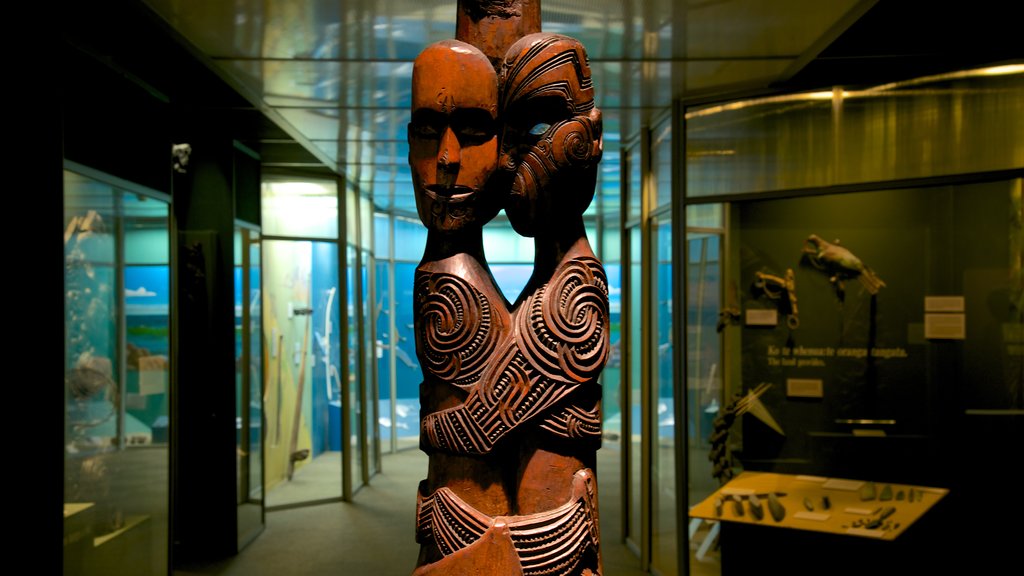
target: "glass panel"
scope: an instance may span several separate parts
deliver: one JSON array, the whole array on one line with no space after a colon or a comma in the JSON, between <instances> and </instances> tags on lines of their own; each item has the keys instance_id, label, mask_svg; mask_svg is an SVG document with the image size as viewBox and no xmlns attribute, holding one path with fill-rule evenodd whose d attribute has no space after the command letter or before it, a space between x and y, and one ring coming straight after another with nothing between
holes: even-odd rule
<instances>
[{"instance_id":1,"label":"glass panel","mask_svg":"<svg viewBox=\"0 0 1024 576\"><path fill-rule=\"evenodd\" d=\"M669 205L672 197L672 139L671 122L666 122L655 131L652 138L652 168L654 180L653 209Z\"/></svg>"},{"instance_id":2,"label":"glass panel","mask_svg":"<svg viewBox=\"0 0 1024 576\"><path fill-rule=\"evenodd\" d=\"M1010 169L1024 166L1024 152L1018 144L1024 140L1024 67L1017 65L969 70L854 90L835 89L716 104L688 110L686 117L687 195L693 197L772 191Z\"/></svg>"},{"instance_id":3,"label":"glass panel","mask_svg":"<svg viewBox=\"0 0 1024 576\"><path fill-rule=\"evenodd\" d=\"M533 273L533 262L526 264L495 264L489 265L492 275L501 292L510 303L514 303L522 292Z\"/></svg>"},{"instance_id":4,"label":"glass panel","mask_svg":"<svg viewBox=\"0 0 1024 576\"><path fill-rule=\"evenodd\" d=\"M626 162L626 170L628 174L627 191L627 211L626 219L629 221L640 217L641 210L642 178L641 161L639 147L635 146L624 151Z\"/></svg>"},{"instance_id":5,"label":"glass panel","mask_svg":"<svg viewBox=\"0 0 1024 576\"><path fill-rule=\"evenodd\" d=\"M266 465L267 507L341 496L341 444L340 359L339 310L342 303L338 292L337 245L330 242L284 241L264 241L266 291L263 303L267 312L264 328L271 352L270 367L274 372L272 383L268 383L266 407L267 412Z\"/></svg>"},{"instance_id":6,"label":"glass panel","mask_svg":"<svg viewBox=\"0 0 1024 576\"><path fill-rule=\"evenodd\" d=\"M249 398L249 425L250 429L249 442L249 499L256 501L263 501L263 449L264 427L263 401L264 393L262 321L262 303L261 246L258 232L250 232L247 239L249 255L248 259L249 291L249 321L247 325L249 336L249 371L250 375Z\"/></svg>"},{"instance_id":7,"label":"glass panel","mask_svg":"<svg viewBox=\"0 0 1024 576\"><path fill-rule=\"evenodd\" d=\"M483 236L484 252L489 263L532 263L534 256L534 239L517 235L506 218L500 216L483 228Z\"/></svg>"},{"instance_id":8,"label":"glass panel","mask_svg":"<svg viewBox=\"0 0 1024 576\"><path fill-rule=\"evenodd\" d=\"M373 249L374 234L373 225L374 221L372 208L372 204L368 198L364 196L360 198L360 247L366 249Z\"/></svg>"},{"instance_id":9,"label":"glass panel","mask_svg":"<svg viewBox=\"0 0 1024 576\"><path fill-rule=\"evenodd\" d=\"M238 533L240 546L248 542L263 525L262 446L262 363L260 265L259 233L236 226L234 242L235 263L234 276L235 307L236 401L236 451L238 463L237 477Z\"/></svg>"},{"instance_id":10,"label":"glass panel","mask_svg":"<svg viewBox=\"0 0 1024 576\"><path fill-rule=\"evenodd\" d=\"M724 282L715 277L715 236L689 235L689 275L704 274L703 282L690 288L711 295L724 283L726 302L690 301L688 328L706 331L689 351L688 392L699 399L704 387L717 385L704 355L723 358L724 396L731 403L721 409L736 420L723 422L725 457L711 471L694 469L691 487L709 486L707 475L723 469L735 473L734 488L749 487L750 471L787 493L778 499L790 512L808 503L820 510L821 490L800 487L788 476L801 474L877 482L877 491L832 495L834 509L850 504L887 505L886 499L906 513L904 493L924 487L953 488L940 504L945 514L928 509L945 492L928 488L910 518L915 528L929 531L928 547L989 546L1007 560L1013 534L956 532L966 516L988 525L1022 508L1016 501L992 508L992 475L978 472L1007 455L1006 442L1018 439L1024 410L1024 286L1021 276L1024 241L1024 186L1019 179L739 202L731 203ZM802 550L825 541L804 531L772 530L747 539L736 549L732 522L722 525L723 567L752 574L783 539ZM716 351L710 327L722 306L744 312L741 323L725 326L722 352ZM926 573L940 573L949 555L918 555ZM906 522L882 527L886 537L905 538ZM871 568L872 558L846 557L858 573ZM714 518L710 501L695 502L701 516ZM843 520L822 524L823 531L841 533Z\"/></svg>"},{"instance_id":11,"label":"glass panel","mask_svg":"<svg viewBox=\"0 0 1024 576\"><path fill-rule=\"evenodd\" d=\"M652 486L651 490L652 544L652 567L662 574L673 575L678 573L677 544L678 540L676 482L675 401L673 357L675 353L672 334L673 309L672 290L673 285L671 239L671 218L666 216L652 221L652 255L655 259L652 274L651 336L653 341L652 354L652 434Z\"/></svg>"},{"instance_id":12,"label":"glass panel","mask_svg":"<svg viewBox=\"0 0 1024 576\"><path fill-rule=\"evenodd\" d=\"M602 392L601 406L602 412L602 448L597 452L598 464L597 471L600 496L601 517L605 519L601 527L604 542L621 542L624 533L622 524L625 492L622 480L624 448L623 435L622 361L623 356L621 327L622 293L621 236L618 219L614 218L614 228L605 227L603 231L604 241L600 243L601 249L598 255L602 262L607 276L609 292L609 335L610 351L607 362L600 377Z\"/></svg>"},{"instance_id":13,"label":"glass panel","mask_svg":"<svg viewBox=\"0 0 1024 576\"><path fill-rule=\"evenodd\" d=\"M641 544L642 494L641 409L642 351L642 336L645 323L642 316L642 301L643 279L641 260L641 231L639 227L629 228L629 309L629 354L628 358L629 380L628 414L629 418L627 430L629 441L629 472L628 476L629 488L627 536L637 548Z\"/></svg>"},{"instance_id":14,"label":"glass panel","mask_svg":"<svg viewBox=\"0 0 1024 576\"><path fill-rule=\"evenodd\" d=\"M362 308L357 300L358 283L362 279L357 263L357 251L354 245L348 244L346 248L346 275L348 322L347 330L348 340L348 384L347 393L349 400L349 408L347 416L349 420L349 436L345 442L350 451L349 455L352 473L351 480L353 492L363 485L363 451L365 444L365 434L361 431L364 417L363 392L364 381L360 378L361 355L363 350L360 340L359 325Z\"/></svg>"},{"instance_id":15,"label":"glass panel","mask_svg":"<svg viewBox=\"0 0 1024 576\"><path fill-rule=\"evenodd\" d=\"M395 227L395 239L394 252L396 261L418 262L422 259L426 244L427 230L418 219L396 216L394 221Z\"/></svg>"},{"instance_id":16,"label":"glass panel","mask_svg":"<svg viewBox=\"0 0 1024 576\"><path fill-rule=\"evenodd\" d=\"M168 561L169 439L169 316L170 268L168 207L165 202L120 189L93 178L64 171L65 417L63 556L65 574L128 573L146 575L165 574Z\"/></svg>"},{"instance_id":17,"label":"glass panel","mask_svg":"<svg viewBox=\"0 0 1024 576\"><path fill-rule=\"evenodd\" d=\"M395 262L394 268L395 278L394 322L396 337L394 345L395 359L395 429L399 449L419 447L419 413L420 409L419 386L423 376L419 365L415 346L416 338L414 328L414 300L413 289L416 264L411 262Z\"/></svg>"},{"instance_id":18,"label":"glass panel","mask_svg":"<svg viewBox=\"0 0 1024 576\"><path fill-rule=\"evenodd\" d=\"M686 211L687 227L708 228L720 228L724 226L723 215L723 204L715 203L717 204L696 204L687 206Z\"/></svg>"},{"instance_id":19,"label":"glass panel","mask_svg":"<svg viewBox=\"0 0 1024 576\"><path fill-rule=\"evenodd\" d=\"M395 432L397 415L392 402L393 395L392 364L395 360L391 321L392 312L391 308L390 267L387 260L376 260L374 306L375 342L374 351L377 369L378 386L377 411L378 433L382 451L389 452L396 450L397 439ZM378 226L382 223L378 221Z\"/></svg>"},{"instance_id":20,"label":"glass panel","mask_svg":"<svg viewBox=\"0 0 1024 576\"><path fill-rule=\"evenodd\" d=\"M687 371L686 384L687 398L688 500L691 504L702 501L719 487L712 472L712 462L709 457L714 420L722 409L722 344L717 327L719 311L723 309L721 301L721 236L717 234L688 233L687 238L686 270L687 278ZM705 574L718 573L717 547L713 546L718 530L712 531L714 524L710 522L702 522L690 533L690 561L691 573L698 572ZM707 538L713 539L704 545Z\"/></svg>"},{"instance_id":21,"label":"glass panel","mask_svg":"<svg viewBox=\"0 0 1024 576\"><path fill-rule=\"evenodd\" d=\"M358 241L359 209L359 198L357 193L349 187L345 192L345 224L346 228L345 233L347 243L355 244Z\"/></svg>"},{"instance_id":22,"label":"glass panel","mask_svg":"<svg viewBox=\"0 0 1024 576\"><path fill-rule=\"evenodd\" d=\"M372 275L374 263L369 251L361 251L361 301L362 331L360 356L363 360L364 383L362 395L364 407L365 429L367 435L365 449L368 455L368 475L372 475L379 471L380 437L378 425L379 418L378 401L378 390L376 374L376 345L369 344L376 331L372 316L376 308L374 294L374 279Z\"/></svg>"},{"instance_id":23,"label":"glass panel","mask_svg":"<svg viewBox=\"0 0 1024 576\"><path fill-rule=\"evenodd\" d=\"M244 247L243 230L236 226L233 237L233 302L234 318L235 384L236 448L236 504L241 505L247 501L247 456L248 442L246 436L246 409L248 402L245 388L246 371L246 354L247 350L244 326L247 301L244 297L245 289Z\"/></svg>"},{"instance_id":24,"label":"glass panel","mask_svg":"<svg viewBox=\"0 0 1024 576\"><path fill-rule=\"evenodd\" d=\"M262 212L263 234L273 236L292 236L308 238L338 239L338 203L336 182L332 180L285 180L264 176L262 187Z\"/></svg>"},{"instance_id":25,"label":"glass panel","mask_svg":"<svg viewBox=\"0 0 1024 576\"><path fill-rule=\"evenodd\" d=\"M389 256L391 244L391 231L389 223L390 218L388 214L377 212L374 215L374 236L373 251L378 258L385 258Z\"/></svg>"}]
</instances>

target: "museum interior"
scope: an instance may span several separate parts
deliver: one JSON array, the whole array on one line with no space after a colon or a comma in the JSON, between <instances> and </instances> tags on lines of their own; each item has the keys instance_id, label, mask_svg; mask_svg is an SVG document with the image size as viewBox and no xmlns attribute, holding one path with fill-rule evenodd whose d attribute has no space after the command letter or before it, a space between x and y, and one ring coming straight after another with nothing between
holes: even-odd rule
<instances>
[{"instance_id":1,"label":"museum interior","mask_svg":"<svg viewBox=\"0 0 1024 576\"><path fill-rule=\"evenodd\" d=\"M604 132L595 192L582 217L588 239L607 276L609 354L600 378L600 443L596 465L604 575L847 574L947 573L950 561L966 561L973 571L1019 564L1024 432L1024 44L1013 3L990 0L946 5L916 0L542 0L542 30L577 38L586 49ZM455 36L457 0L120 0L62 4L59 85L61 115L63 322L62 566L64 575L410 574L417 565L416 493L428 467L420 437L422 362L415 333L414 278L427 243L409 162L413 62L425 46ZM507 302L515 302L534 272L534 245L501 212L482 228L489 271Z\"/></svg>"}]
</instances>

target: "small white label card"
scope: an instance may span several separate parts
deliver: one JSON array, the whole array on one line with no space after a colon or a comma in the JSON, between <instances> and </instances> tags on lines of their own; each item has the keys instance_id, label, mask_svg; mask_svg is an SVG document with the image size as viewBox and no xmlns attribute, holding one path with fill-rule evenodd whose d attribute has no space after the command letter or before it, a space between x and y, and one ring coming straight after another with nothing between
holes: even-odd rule
<instances>
[{"instance_id":1,"label":"small white label card","mask_svg":"<svg viewBox=\"0 0 1024 576\"><path fill-rule=\"evenodd\" d=\"M788 397L819 398L823 398L823 381L820 379L808 379L788 378L786 381L786 392Z\"/></svg>"},{"instance_id":2,"label":"small white label card","mask_svg":"<svg viewBox=\"0 0 1024 576\"><path fill-rule=\"evenodd\" d=\"M748 308L745 312L745 321L747 326L778 326L778 313L776 309L754 309Z\"/></svg>"},{"instance_id":3,"label":"small white label card","mask_svg":"<svg viewBox=\"0 0 1024 576\"><path fill-rule=\"evenodd\" d=\"M794 518L813 521L822 522L826 521L831 518L831 514L815 512L803 511L798 511L793 514Z\"/></svg>"},{"instance_id":4,"label":"small white label card","mask_svg":"<svg viewBox=\"0 0 1024 576\"><path fill-rule=\"evenodd\" d=\"M848 528L846 531L847 534L861 536L871 537L878 538L882 538L885 536L886 532L882 530L874 530L863 528Z\"/></svg>"},{"instance_id":5,"label":"small white label card","mask_svg":"<svg viewBox=\"0 0 1024 576\"><path fill-rule=\"evenodd\" d=\"M925 313L925 338L930 339L944 339L963 340L966 336L966 327L965 314L961 313Z\"/></svg>"},{"instance_id":6,"label":"small white label card","mask_svg":"<svg viewBox=\"0 0 1024 576\"><path fill-rule=\"evenodd\" d=\"M874 511L870 509L865 508L851 507L846 507L843 511L849 514L864 515L871 515Z\"/></svg>"},{"instance_id":7,"label":"small white label card","mask_svg":"<svg viewBox=\"0 0 1024 576\"><path fill-rule=\"evenodd\" d=\"M864 483L863 481L838 479L833 478L828 480L823 484L823 488L830 489L848 491L857 491L862 487Z\"/></svg>"},{"instance_id":8,"label":"small white label card","mask_svg":"<svg viewBox=\"0 0 1024 576\"><path fill-rule=\"evenodd\" d=\"M723 495L730 496L748 496L752 494L755 494L755 490L747 488L724 488L719 492Z\"/></svg>"},{"instance_id":9,"label":"small white label card","mask_svg":"<svg viewBox=\"0 0 1024 576\"><path fill-rule=\"evenodd\" d=\"M965 300L964 296L925 296L925 312L965 312Z\"/></svg>"}]
</instances>

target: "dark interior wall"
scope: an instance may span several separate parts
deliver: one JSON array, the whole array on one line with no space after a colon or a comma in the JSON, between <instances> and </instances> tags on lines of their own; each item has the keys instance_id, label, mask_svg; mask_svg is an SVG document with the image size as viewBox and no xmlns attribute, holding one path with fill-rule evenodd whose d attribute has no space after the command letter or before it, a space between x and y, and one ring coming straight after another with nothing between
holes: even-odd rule
<instances>
[{"instance_id":1,"label":"dark interior wall","mask_svg":"<svg viewBox=\"0 0 1024 576\"><path fill-rule=\"evenodd\" d=\"M64 108L64 158L165 193L170 193L171 108L168 102L118 71L111 68L78 46L65 44L62 103Z\"/></svg>"}]
</instances>

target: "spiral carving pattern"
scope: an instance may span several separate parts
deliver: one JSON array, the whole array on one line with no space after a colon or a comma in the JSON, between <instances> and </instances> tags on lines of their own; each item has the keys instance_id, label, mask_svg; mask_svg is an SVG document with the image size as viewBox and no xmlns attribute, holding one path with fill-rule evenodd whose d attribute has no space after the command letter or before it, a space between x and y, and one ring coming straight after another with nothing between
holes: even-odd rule
<instances>
[{"instance_id":1,"label":"spiral carving pattern","mask_svg":"<svg viewBox=\"0 0 1024 576\"><path fill-rule=\"evenodd\" d=\"M491 303L485 295L464 280L453 275L436 273L428 274L418 274L416 283L417 319L422 344L420 352L425 367L433 376L466 389L478 380L489 356L494 352L501 334L495 329Z\"/></svg>"},{"instance_id":2,"label":"spiral carving pattern","mask_svg":"<svg viewBox=\"0 0 1024 576\"><path fill-rule=\"evenodd\" d=\"M556 143L554 158L556 164L582 166L587 164L593 156L593 143L594 139L591 128L586 123L578 119L574 119L566 122L556 130L551 142Z\"/></svg>"},{"instance_id":3,"label":"spiral carving pattern","mask_svg":"<svg viewBox=\"0 0 1024 576\"><path fill-rule=\"evenodd\" d=\"M608 353L608 293L606 276L599 262L592 258L577 258L566 263L549 283L526 301L525 313L517 317L516 334L517 345L531 366L549 378L565 382L581 383L596 377L603 367Z\"/></svg>"}]
</instances>

